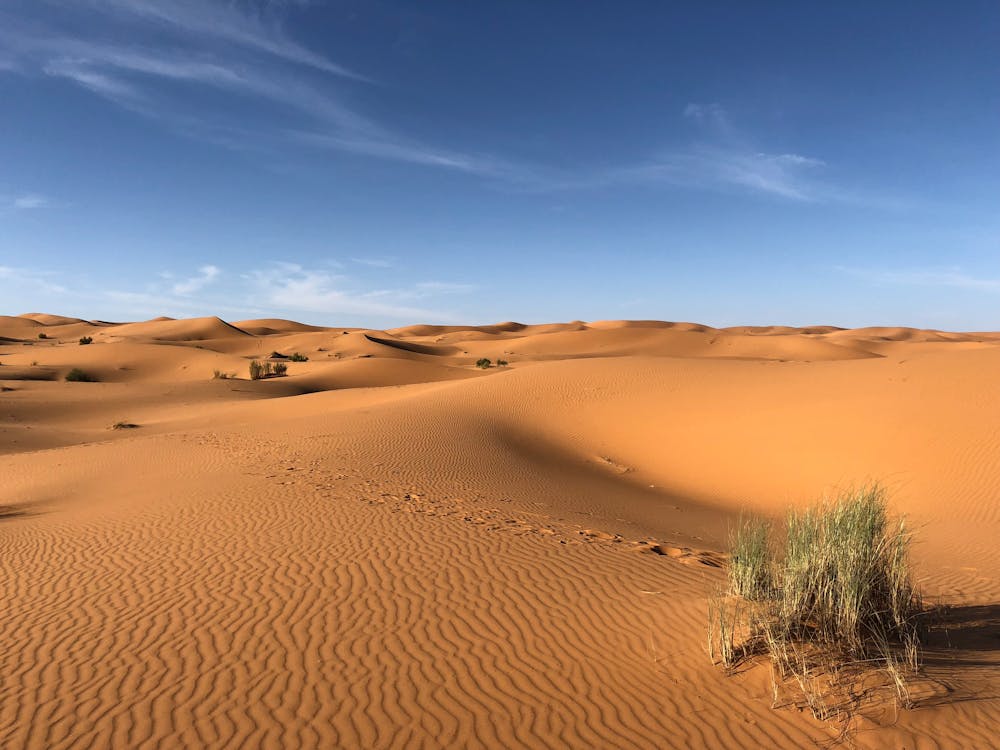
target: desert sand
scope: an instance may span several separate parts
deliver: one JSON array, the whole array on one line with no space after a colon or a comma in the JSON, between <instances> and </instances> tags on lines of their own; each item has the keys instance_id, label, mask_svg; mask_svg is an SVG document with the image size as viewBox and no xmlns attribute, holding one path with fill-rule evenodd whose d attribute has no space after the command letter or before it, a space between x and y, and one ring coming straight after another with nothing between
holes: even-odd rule
<instances>
[{"instance_id":1,"label":"desert sand","mask_svg":"<svg viewBox=\"0 0 1000 750\"><path fill-rule=\"evenodd\" d=\"M996 748L1000 696L1000 334L885 328L731 328L651 321L609 321L544 325L414 326L382 331L316 327L284 320L161 319L123 324L30 314L0 318L0 748L18 748L805 747L834 740L843 729L791 708L772 708L767 670L751 668L729 676L710 663L706 648L706 600L723 579L728 529L742 511L775 515L857 482L879 480L918 531L914 567L927 599L953 606L949 627L930 644L912 711L873 708L853 720L848 744L873 748ZM248 362L273 352L306 354L308 362L289 362L288 377L249 381ZM64 382L75 366L99 382ZM481 357L508 360L509 366L478 369Z\"/></svg>"}]
</instances>

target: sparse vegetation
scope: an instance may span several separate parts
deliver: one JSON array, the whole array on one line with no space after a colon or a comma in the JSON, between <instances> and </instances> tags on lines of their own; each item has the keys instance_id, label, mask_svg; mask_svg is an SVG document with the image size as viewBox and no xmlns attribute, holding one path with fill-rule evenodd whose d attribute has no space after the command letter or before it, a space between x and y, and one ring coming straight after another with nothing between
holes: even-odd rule
<instances>
[{"instance_id":1,"label":"sparse vegetation","mask_svg":"<svg viewBox=\"0 0 1000 750\"><path fill-rule=\"evenodd\" d=\"M121 421L114 423L111 427L112 430L133 429L140 427L138 424L132 423L125 421Z\"/></svg>"},{"instance_id":2,"label":"sparse vegetation","mask_svg":"<svg viewBox=\"0 0 1000 750\"><path fill-rule=\"evenodd\" d=\"M305 355L299 352L295 352L290 355L288 359L293 362L306 362L309 358Z\"/></svg>"},{"instance_id":3,"label":"sparse vegetation","mask_svg":"<svg viewBox=\"0 0 1000 750\"><path fill-rule=\"evenodd\" d=\"M236 374L234 373L227 372L217 369L213 369L213 379L220 379L225 380L234 378Z\"/></svg>"},{"instance_id":4,"label":"sparse vegetation","mask_svg":"<svg viewBox=\"0 0 1000 750\"><path fill-rule=\"evenodd\" d=\"M79 345L88 345L93 342L93 338L89 336L84 336L79 339Z\"/></svg>"},{"instance_id":5,"label":"sparse vegetation","mask_svg":"<svg viewBox=\"0 0 1000 750\"><path fill-rule=\"evenodd\" d=\"M481 358L476 362L476 366L481 369L489 369L492 365L492 361L487 358Z\"/></svg>"},{"instance_id":6,"label":"sparse vegetation","mask_svg":"<svg viewBox=\"0 0 1000 750\"><path fill-rule=\"evenodd\" d=\"M79 368L73 368L65 375L65 380L69 382L97 382L97 378L87 373Z\"/></svg>"},{"instance_id":7,"label":"sparse vegetation","mask_svg":"<svg viewBox=\"0 0 1000 750\"><path fill-rule=\"evenodd\" d=\"M796 697L790 701L821 719L844 718L881 688L889 688L899 706L911 705L906 677L918 668L922 602L910 579L908 558L911 536L903 519L889 518L885 491L875 484L841 494L838 499L788 514L783 542L775 547L770 523L743 519L732 534L728 587L711 600L709 608L709 651L726 669L765 654L770 660L775 706L779 705L784 686L792 686ZM876 686L870 677L880 669L886 679Z\"/></svg>"},{"instance_id":8,"label":"sparse vegetation","mask_svg":"<svg viewBox=\"0 0 1000 750\"><path fill-rule=\"evenodd\" d=\"M498 359L496 363L497 367L505 367L509 365L509 362L503 359Z\"/></svg>"},{"instance_id":9,"label":"sparse vegetation","mask_svg":"<svg viewBox=\"0 0 1000 750\"><path fill-rule=\"evenodd\" d=\"M38 334L38 339L43 340L50 338L43 332Z\"/></svg>"},{"instance_id":10,"label":"sparse vegetation","mask_svg":"<svg viewBox=\"0 0 1000 750\"><path fill-rule=\"evenodd\" d=\"M249 365L250 380L257 380L272 377L279 377L287 374L287 364L284 362L277 362L254 360Z\"/></svg>"}]
</instances>

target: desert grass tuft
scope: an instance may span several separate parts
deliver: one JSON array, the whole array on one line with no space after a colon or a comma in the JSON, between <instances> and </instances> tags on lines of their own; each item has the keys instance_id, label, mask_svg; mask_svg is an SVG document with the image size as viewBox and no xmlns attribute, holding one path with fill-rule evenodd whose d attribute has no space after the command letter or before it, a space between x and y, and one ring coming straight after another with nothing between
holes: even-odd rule
<instances>
[{"instance_id":1,"label":"desert grass tuft","mask_svg":"<svg viewBox=\"0 0 1000 750\"><path fill-rule=\"evenodd\" d=\"M772 574L773 568L770 545L771 525L768 521L750 518L741 520L730 536L731 554L729 571L730 593L752 601L760 600L769 596L773 588Z\"/></svg>"},{"instance_id":2,"label":"desert grass tuft","mask_svg":"<svg viewBox=\"0 0 1000 750\"><path fill-rule=\"evenodd\" d=\"M250 380L256 380L274 377L286 376L288 367L285 362L272 362L268 360L262 361L256 359L251 361L249 368Z\"/></svg>"},{"instance_id":3,"label":"desert grass tuft","mask_svg":"<svg viewBox=\"0 0 1000 750\"><path fill-rule=\"evenodd\" d=\"M843 717L859 699L855 683L875 670L881 670L898 706L911 705L907 677L919 668L920 642L919 617L924 607L909 573L909 551L913 538L904 520L889 517L886 492L876 484L844 492L836 499L787 513L783 544L773 545L770 523L743 519L733 533L728 590L716 595L709 604L709 655L728 669L747 659L766 654L770 661L776 704L780 684L796 684L801 701L819 719Z\"/></svg>"}]
</instances>

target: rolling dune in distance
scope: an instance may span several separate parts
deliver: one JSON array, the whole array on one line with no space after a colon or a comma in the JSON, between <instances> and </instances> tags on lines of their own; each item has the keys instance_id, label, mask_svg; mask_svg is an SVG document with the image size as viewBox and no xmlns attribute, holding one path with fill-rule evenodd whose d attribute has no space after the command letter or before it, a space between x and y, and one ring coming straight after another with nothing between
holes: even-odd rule
<instances>
[{"instance_id":1,"label":"rolling dune in distance","mask_svg":"<svg viewBox=\"0 0 1000 750\"><path fill-rule=\"evenodd\" d=\"M843 729L791 709L773 709L766 668L724 675L706 653L706 600L723 581L728 528L746 510L773 516L854 483L879 480L918 532L914 563L924 595L968 615L926 662L912 711L873 710L855 718L849 741L858 747L966 748L995 746L1000 714L1000 335L891 328L713 327L655 321L402 327L388 330L318 327L286 320L160 319L119 324L35 313L0 317L0 643L0 747L11 748L806 747L835 740ZM309 357L288 363L288 377L250 381L248 363L275 353ZM64 381L78 367L98 382ZM510 365L479 369L481 357Z\"/></svg>"}]
</instances>

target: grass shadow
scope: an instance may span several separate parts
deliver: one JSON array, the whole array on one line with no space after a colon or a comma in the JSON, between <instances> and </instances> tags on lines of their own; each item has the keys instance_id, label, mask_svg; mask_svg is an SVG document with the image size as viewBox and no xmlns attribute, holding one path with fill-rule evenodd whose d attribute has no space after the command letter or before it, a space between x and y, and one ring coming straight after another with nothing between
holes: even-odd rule
<instances>
[{"instance_id":1,"label":"grass shadow","mask_svg":"<svg viewBox=\"0 0 1000 750\"><path fill-rule=\"evenodd\" d=\"M932 681L938 688L933 694L917 700L917 706L935 706L962 702L1000 699L1000 604L943 607L930 616L921 659L921 673L924 678Z\"/></svg>"}]
</instances>

